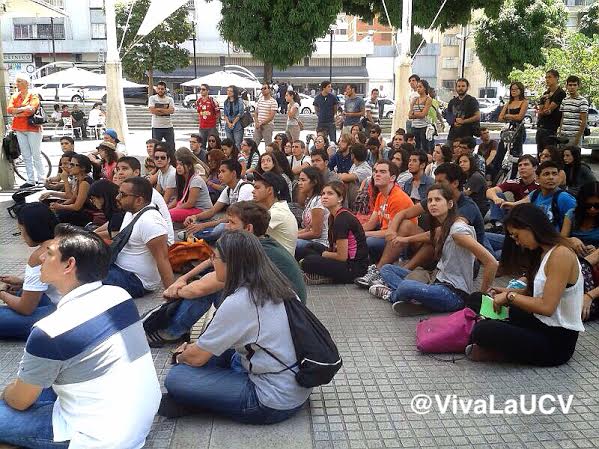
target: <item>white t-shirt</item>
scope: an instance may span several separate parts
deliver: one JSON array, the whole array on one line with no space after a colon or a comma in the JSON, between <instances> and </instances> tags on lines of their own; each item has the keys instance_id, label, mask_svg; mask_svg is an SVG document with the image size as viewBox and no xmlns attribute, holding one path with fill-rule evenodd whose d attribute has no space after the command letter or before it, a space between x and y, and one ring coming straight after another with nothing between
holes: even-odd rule
<instances>
[{"instance_id":1,"label":"white t-shirt","mask_svg":"<svg viewBox=\"0 0 599 449\"><path fill-rule=\"evenodd\" d=\"M58 304L62 296L53 285L50 285L42 282L40 277L41 273L41 265L34 266L26 265L22 288L24 291L41 292L46 294L54 304Z\"/></svg>"},{"instance_id":2,"label":"white t-shirt","mask_svg":"<svg viewBox=\"0 0 599 449\"><path fill-rule=\"evenodd\" d=\"M328 235L328 225L329 211L322 205L321 200L321 196L317 195L309 199L306 204L302 216L302 227L306 229L310 228L312 221L312 211L315 209L319 209L323 210L323 222L322 229L320 237L312 239L312 242L318 243L328 247L329 246Z\"/></svg>"},{"instance_id":3,"label":"white t-shirt","mask_svg":"<svg viewBox=\"0 0 599 449\"><path fill-rule=\"evenodd\" d=\"M119 254L116 261L116 265L125 270L135 274L140 280L146 290L152 291L159 287L161 283L161 278L154 258L146 244L153 239L162 235L167 235L167 225L159 211L154 210L150 210L145 212L134 225L131 236L126 244ZM134 218L133 213L127 212L124 218L121 226L121 230L125 228Z\"/></svg>"},{"instance_id":4,"label":"white t-shirt","mask_svg":"<svg viewBox=\"0 0 599 449\"><path fill-rule=\"evenodd\" d=\"M170 164L167 169L166 173L164 173L160 170L158 170L157 183L160 187L163 192L167 189L172 188L176 188L176 169Z\"/></svg>"},{"instance_id":5,"label":"white t-shirt","mask_svg":"<svg viewBox=\"0 0 599 449\"><path fill-rule=\"evenodd\" d=\"M289 156L289 161L292 169L307 163L309 165L311 165L311 159L308 155L303 155L298 161L294 155Z\"/></svg>"},{"instance_id":6,"label":"white t-shirt","mask_svg":"<svg viewBox=\"0 0 599 449\"><path fill-rule=\"evenodd\" d=\"M175 106L173 98L166 95L160 98L157 94L149 97L148 102L148 107L155 107L161 109L167 109ZM158 115L152 114L151 125L152 128L171 128L173 127L171 119L171 115Z\"/></svg>"},{"instance_id":7,"label":"white t-shirt","mask_svg":"<svg viewBox=\"0 0 599 449\"><path fill-rule=\"evenodd\" d=\"M230 205L235 203L239 201L253 201L253 185L247 181L239 180L237 184L233 190L229 186L223 190L217 201L226 205Z\"/></svg>"},{"instance_id":8,"label":"white t-shirt","mask_svg":"<svg viewBox=\"0 0 599 449\"><path fill-rule=\"evenodd\" d=\"M160 193L153 188L152 195L152 199L150 203L158 207L160 213L165 221L167 226L168 240L168 244L171 245L174 243L175 239L173 225L171 216L167 205Z\"/></svg>"},{"instance_id":9,"label":"white t-shirt","mask_svg":"<svg viewBox=\"0 0 599 449\"><path fill-rule=\"evenodd\" d=\"M282 200L274 203L269 210L271 216L267 233L271 237L283 246L290 254L294 256L298 233L298 227L296 218L290 210L286 201Z\"/></svg>"}]
</instances>

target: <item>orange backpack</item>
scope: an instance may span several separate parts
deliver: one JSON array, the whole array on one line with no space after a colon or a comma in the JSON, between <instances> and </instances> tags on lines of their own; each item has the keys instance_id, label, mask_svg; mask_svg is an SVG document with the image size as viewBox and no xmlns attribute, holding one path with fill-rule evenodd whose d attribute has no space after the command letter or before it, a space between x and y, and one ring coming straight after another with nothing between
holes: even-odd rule
<instances>
[{"instance_id":1,"label":"orange backpack","mask_svg":"<svg viewBox=\"0 0 599 449\"><path fill-rule=\"evenodd\" d=\"M174 272L180 272L184 265L192 261L203 261L209 258L212 254L212 250L208 244L203 240L197 240L193 242L177 242L170 246L168 252L169 262Z\"/></svg>"}]
</instances>

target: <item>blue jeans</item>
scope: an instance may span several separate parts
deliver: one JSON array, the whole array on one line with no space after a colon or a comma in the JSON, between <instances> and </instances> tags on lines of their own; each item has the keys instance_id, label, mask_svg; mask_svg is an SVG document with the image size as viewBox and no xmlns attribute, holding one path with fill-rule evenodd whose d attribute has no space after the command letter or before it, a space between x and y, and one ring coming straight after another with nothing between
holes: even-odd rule
<instances>
[{"instance_id":1,"label":"blue jeans","mask_svg":"<svg viewBox=\"0 0 599 449\"><path fill-rule=\"evenodd\" d=\"M111 285L120 287L127 291L131 296L133 298L140 298L150 291L145 290L141 281L135 274L125 270L115 264L112 264L109 269L108 275L103 281L103 285Z\"/></svg>"},{"instance_id":2,"label":"blue jeans","mask_svg":"<svg viewBox=\"0 0 599 449\"><path fill-rule=\"evenodd\" d=\"M26 340L30 333L33 325L38 321L54 312L56 307L45 293L43 293L36 309L29 315L23 315L15 311L8 307L0 307L0 338L7 339L13 339Z\"/></svg>"},{"instance_id":3,"label":"blue jeans","mask_svg":"<svg viewBox=\"0 0 599 449\"><path fill-rule=\"evenodd\" d=\"M386 241L384 237L367 237L366 241L368 248L370 260L371 264L376 264L380 259L383 253Z\"/></svg>"},{"instance_id":4,"label":"blue jeans","mask_svg":"<svg viewBox=\"0 0 599 449\"><path fill-rule=\"evenodd\" d=\"M27 176L27 182L34 184L37 181L45 181L46 175L41 156L41 152L42 132L22 131L16 131L16 134L24 163L25 163Z\"/></svg>"},{"instance_id":5,"label":"blue jeans","mask_svg":"<svg viewBox=\"0 0 599 449\"><path fill-rule=\"evenodd\" d=\"M497 221L503 222L504 219L506 214L504 209L499 206L498 206L492 201L490 201L490 222ZM504 193L500 192L501 193L497 193L497 196L507 201L507 199Z\"/></svg>"},{"instance_id":6,"label":"blue jeans","mask_svg":"<svg viewBox=\"0 0 599 449\"><path fill-rule=\"evenodd\" d=\"M192 299L184 299L171 319L170 325L169 325L166 330L172 337L179 337L189 332L193 326L210 308L213 303L215 307L219 307L222 294L222 290L215 293L201 297Z\"/></svg>"},{"instance_id":7,"label":"blue jeans","mask_svg":"<svg viewBox=\"0 0 599 449\"><path fill-rule=\"evenodd\" d=\"M427 308L439 312L447 312L459 310L464 307L464 301L454 290L442 284L437 283L429 285L418 281L404 279L411 271L399 266L387 264L383 266L380 271L384 282L394 291L390 300L393 303L400 301L414 300L417 301Z\"/></svg>"},{"instance_id":8,"label":"blue jeans","mask_svg":"<svg viewBox=\"0 0 599 449\"><path fill-rule=\"evenodd\" d=\"M238 121L232 129L225 125L224 128L226 137L234 141L235 145L239 150L243 137L244 133L244 129Z\"/></svg>"},{"instance_id":9,"label":"blue jeans","mask_svg":"<svg viewBox=\"0 0 599 449\"><path fill-rule=\"evenodd\" d=\"M506 236L502 234L486 232L485 234L492 248L492 253L497 260L500 260L505 237Z\"/></svg>"},{"instance_id":10,"label":"blue jeans","mask_svg":"<svg viewBox=\"0 0 599 449\"><path fill-rule=\"evenodd\" d=\"M197 232L193 235L199 239L203 239L209 244L214 244L220 237L224 231L226 225L225 223L221 223L213 228L207 228L202 231Z\"/></svg>"},{"instance_id":11,"label":"blue jeans","mask_svg":"<svg viewBox=\"0 0 599 449\"><path fill-rule=\"evenodd\" d=\"M157 140L161 143L163 139L173 152L176 148L175 143L175 136L173 126L168 128L152 128L152 138Z\"/></svg>"},{"instance_id":12,"label":"blue jeans","mask_svg":"<svg viewBox=\"0 0 599 449\"><path fill-rule=\"evenodd\" d=\"M52 389L48 388L43 390L34 404L25 411L18 411L9 406L2 400L0 400L0 442L33 449L57 449L68 448L70 442L53 442L52 413L56 396Z\"/></svg>"},{"instance_id":13,"label":"blue jeans","mask_svg":"<svg viewBox=\"0 0 599 449\"><path fill-rule=\"evenodd\" d=\"M283 421L295 414L302 406L287 410L277 410L264 406L259 402L254 385L239 360L240 355L231 349L225 352L220 356L213 356L203 367L192 367L188 365L177 365L172 368L165 379L165 386L168 393L176 402L191 408L215 413L243 423L252 424L271 424Z\"/></svg>"}]
</instances>

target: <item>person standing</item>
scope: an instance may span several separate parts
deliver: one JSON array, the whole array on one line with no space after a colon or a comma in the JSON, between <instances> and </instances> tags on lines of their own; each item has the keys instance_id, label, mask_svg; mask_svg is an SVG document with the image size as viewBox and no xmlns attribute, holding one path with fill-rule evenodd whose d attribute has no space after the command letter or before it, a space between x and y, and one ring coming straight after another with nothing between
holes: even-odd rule
<instances>
[{"instance_id":1,"label":"person standing","mask_svg":"<svg viewBox=\"0 0 599 449\"><path fill-rule=\"evenodd\" d=\"M20 186L21 188L34 187L36 183L44 185L45 181L45 173L41 157L42 126L29 123L29 118L35 113L40 106L39 98L36 94L29 92L29 77L24 74L18 74L15 80L17 88L17 92L11 97L7 108L7 112L14 116L12 127L16 134L23 159L26 167L27 177L27 182Z\"/></svg>"},{"instance_id":2,"label":"person standing","mask_svg":"<svg viewBox=\"0 0 599 449\"><path fill-rule=\"evenodd\" d=\"M562 113L560 110L561 103L566 97L566 92L559 86L559 72L553 69L548 71L545 76L547 90L543 94L540 98L538 104L538 113L536 139L537 149L537 159L547 144L547 137L556 134L560 124Z\"/></svg>"},{"instance_id":3,"label":"person standing","mask_svg":"<svg viewBox=\"0 0 599 449\"><path fill-rule=\"evenodd\" d=\"M298 94L292 91L286 91L284 94L284 102L286 106L285 108L287 116L286 132L292 142L299 140L301 128L299 118L299 107L301 100Z\"/></svg>"},{"instance_id":4,"label":"person standing","mask_svg":"<svg viewBox=\"0 0 599 449\"><path fill-rule=\"evenodd\" d=\"M73 110L71 114L73 120L72 123L73 131L76 138L80 138L87 139L87 121L85 115L83 111L79 109L79 107L76 103L73 107Z\"/></svg>"},{"instance_id":5,"label":"person standing","mask_svg":"<svg viewBox=\"0 0 599 449\"><path fill-rule=\"evenodd\" d=\"M317 128L327 128L330 142L336 142L335 113L339 102L336 96L332 94L332 84L328 81L323 81L321 84L321 92L314 100L313 104L315 108L318 120L317 121Z\"/></svg>"},{"instance_id":6,"label":"person standing","mask_svg":"<svg viewBox=\"0 0 599 449\"><path fill-rule=\"evenodd\" d=\"M366 103L365 108L366 112L367 124L368 128L369 128L380 123L379 104L379 99L378 101L379 94L379 90L375 87L371 92L371 97Z\"/></svg>"},{"instance_id":7,"label":"person standing","mask_svg":"<svg viewBox=\"0 0 599 449\"><path fill-rule=\"evenodd\" d=\"M450 129L448 135L448 145L457 138L468 137L472 137L479 132L480 117L480 113L478 101L473 97L467 93L469 86L469 81L464 78L460 78L456 81L455 88L457 95L450 101L446 110L448 115L447 120L450 125Z\"/></svg>"},{"instance_id":8,"label":"person standing","mask_svg":"<svg viewBox=\"0 0 599 449\"><path fill-rule=\"evenodd\" d=\"M156 86L156 94L149 97L148 104L149 110L152 115L151 128L152 126L152 138L160 141L165 140L171 149L175 149L174 129L171 118L171 114L175 111L173 98L166 95L166 91L167 87L165 82L159 81Z\"/></svg>"},{"instance_id":9,"label":"person standing","mask_svg":"<svg viewBox=\"0 0 599 449\"><path fill-rule=\"evenodd\" d=\"M580 78L572 75L567 78L566 85L568 96L562 102L560 109L562 116L560 127L560 131L561 135L568 138L567 146L580 146L585 129L587 125L588 107L588 101L578 93L580 86Z\"/></svg>"},{"instance_id":10,"label":"person standing","mask_svg":"<svg viewBox=\"0 0 599 449\"><path fill-rule=\"evenodd\" d=\"M226 137L234 142L236 147L239 148L243 138L244 130L240 121L240 120L244 113L245 107L243 100L239 95L238 89L234 86L229 86L227 89L227 98L224 102L223 108L225 124L225 133Z\"/></svg>"},{"instance_id":11,"label":"person standing","mask_svg":"<svg viewBox=\"0 0 599 449\"><path fill-rule=\"evenodd\" d=\"M428 148L426 133L429 122L427 120L428 113L432 104L432 99L428 96L429 89L429 85L427 81L421 79L417 84L416 92L417 92L419 96L413 99L410 106L409 118L411 121L412 131L416 139L416 150L427 152Z\"/></svg>"},{"instance_id":12,"label":"person standing","mask_svg":"<svg viewBox=\"0 0 599 449\"><path fill-rule=\"evenodd\" d=\"M343 125L343 132L350 133L353 125L357 125L361 127L361 120L365 113L365 104L364 100L356 95L357 86L354 84L347 84L345 87L345 102L343 116L344 120Z\"/></svg>"},{"instance_id":13,"label":"person standing","mask_svg":"<svg viewBox=\"0 0 599 449\"><path fill-rule=\"evenodd\" d=\"M415 99L419 97L417 90L417 85L421 78L416 74L412 74L408 79L410 87L409 100L410 105ZM412 126L412 122L409 118L406 122L406 133L413 133Z\"/></svg>"},{"instance_id":14,"label":"person standing","mask_svg":"<svg viewBox=\"0 0 599 449\"><path fill-rule=\"evenodd\" d=\"M214 99L209 96L209 86L206 84L202 84L200 88L200 97L197 101L196 106L199 117L199 132L202 138L202 148L205 152L208 136L212 134L218 135L218 130L216 126L217 122L220 118L220 110L218 105ZM202 161L206 162L205 157Z\"/></svg>"},{"instance_id":15,"label":"person standing","mask_svg":"<svg viewBox=\"0 0 599 449\"><path fill-rule=\"evenodd\" d=\"M255 129L254 134L254 140L258 146L263 138L265 143L267 145L272 144L272 137L274 130L274 119L278 109L277 101L272 97L270 87L267 83L263 83L261 90L263 96L258 100L254 114Z\"/></svg>"}]
</instances>

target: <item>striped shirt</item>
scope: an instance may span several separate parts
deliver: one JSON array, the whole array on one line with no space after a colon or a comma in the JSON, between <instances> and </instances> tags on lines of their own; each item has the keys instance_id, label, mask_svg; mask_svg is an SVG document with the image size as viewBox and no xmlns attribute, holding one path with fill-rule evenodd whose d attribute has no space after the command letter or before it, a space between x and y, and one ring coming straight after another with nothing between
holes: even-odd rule
<instances>
[{"instance_id":1,"label":"striped shirt","mask_svg":"<svg viewBox=\"0 0 599 449\"><path fill-rule=\"evenodd\" d=\"M61 299L55 312L36 323L27 341L17 377L25 383L53 389L58 397L54 405L52 419L54 442L70 441L69 449L98 448L131 449L142 448L160 403L161 393L153 361L136 306L127 292L119 287L102 285L100 281L78 286Z\"/></svg>"},{"instance_id":2,"label":"striped shirt","mask_svg":"<svg viewBox=\"0 0 599 449\"><path fill-rule=\"evenodd\" d=\"M579 132L581 123L580 113L588 113L588 102L583 96L574 97L568 96L561 102L560 110L562 113L562 120L561 133L565 136L574 136Z\"/></svg>"},{"instance_id":3,"label":"striped shirt","mask_svg":"<svg viewBox=\"0 0 599 449\"><path fill-rule=\"evenodd\" d=\"M370 110L371 114L372 120L375 123L379 123L379 111L378 100L376 101L371 100L373 99L369 99L366 103L366 110Z\"/></svg>"},{"instance_id":4,"label":"striped shirt","mask_svg":"<svg viewBox=\"0 0 599 449\"><path fill-rule=\"evenodd\" d=\"M428 98L427 96L423 102L418 96L415 100L412 106L412 110L419 113L424 111ZM411 119L413 128L426 128L428 125L427 117L422 118L415 118Z\"/></svg>"},{"instance_id":5,"label":"striped shirt","mask_svg":"<svg viewBox=\"0 0 599 449\"><path fill-rule=\"evenodd\" d=\"M262 98L257 102L256 107L259 122L262 123L267 119L272 112L276 113L278 109L278 105L275 99L271 97L272 98L266 99Z\"/></svg>"}]
</instances>

